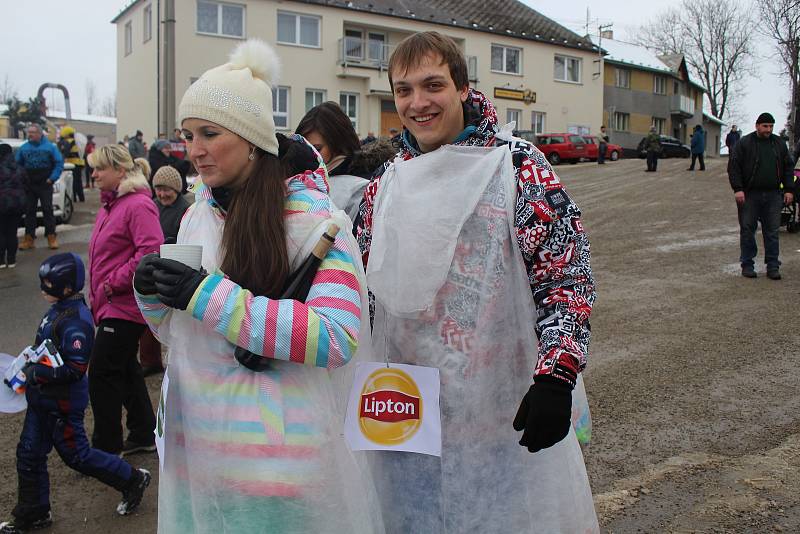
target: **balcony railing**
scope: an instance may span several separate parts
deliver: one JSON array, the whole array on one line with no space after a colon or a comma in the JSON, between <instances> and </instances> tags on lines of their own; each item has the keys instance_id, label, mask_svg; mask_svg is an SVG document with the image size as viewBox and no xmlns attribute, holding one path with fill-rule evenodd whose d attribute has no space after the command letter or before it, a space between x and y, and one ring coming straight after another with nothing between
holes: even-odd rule
<instances>
[{"instance_id":1,"label":"balcony railing","mask_svg":"<svg viewBox=\"0 0 800 534\"><path fill-rule=\"evenodd\" d=\"M689 96L676 94L671 96L670 109L672 114L693 116L695 112L695 101Z\"/></svg>"},{"instance_id":2,"label":"balcony railing","mask_svg":"<svg viewBox=\"0 0 800 534\"><path fill-rule=\"evenodd\" d=\"M364 39L353 37L345 37L338 40L339 50L339 55L338 60L340 65L352 65L380 69L385 70L388 66L388 59L390 55L392 47L382 41Z\"/></svg>"}]
</instances>

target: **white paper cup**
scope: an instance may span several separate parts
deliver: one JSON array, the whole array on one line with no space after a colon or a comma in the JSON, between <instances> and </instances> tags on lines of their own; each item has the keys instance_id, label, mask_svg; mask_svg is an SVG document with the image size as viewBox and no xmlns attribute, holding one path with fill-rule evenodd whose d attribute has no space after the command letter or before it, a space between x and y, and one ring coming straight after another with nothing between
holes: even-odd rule
<instances>
[{"instance_id":1,"label":"white paper cup","mask_svg":"<svg viewBox=\"0 0 800 534\"><path fill-rule=\"evenodd\" d=\"M196 270L200 270L202 257L202 245L172 244L164 244L160 246L160 257L177 261L182 263Z\"/></svg>"}]
</instances>

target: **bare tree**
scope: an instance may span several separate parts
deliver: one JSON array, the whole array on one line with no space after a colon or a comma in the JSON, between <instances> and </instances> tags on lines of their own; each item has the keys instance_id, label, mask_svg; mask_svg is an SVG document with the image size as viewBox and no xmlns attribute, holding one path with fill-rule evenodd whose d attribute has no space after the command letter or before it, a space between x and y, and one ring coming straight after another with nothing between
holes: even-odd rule
<instances>
[{"instance_id":1,"label":"bare tree","mask_svg":"<svg viewBox=\"0 0 800 534\"><path fill-rule=\"evenodd\" d=\"M86 104L87 114L92 115L96 113L98 109L98 98L96 86L91 79L87 79L85 87L86 93Z\"/></svg>"},{"instance_id":2,"label":"bare tree","mask_svg":"<svg viewBox=\"0 0 800 534\"><path fill-rule=\"evenodd\" d=\"M635 42L663 54L682 54L692 75L706 88L712 114L720 118L729 118L735 100L743 95L743 80L754 72L753 60L752 21L749 9L735 0L682 0L680 6L667 9L653 21L640 27Z\"/></svg>"},{"instance_id":3,"label":"bare tree","mask_svg":"<svg viewBox=\"0 0 800 534\"><path fill-rule=\"evenodd\" d=\"M758 4L760 19L759 31L773 40L777 54L781 61L782 72L790 81L789 121L788 128L793 143L800 139L800 0L772 0Z\"/></svg>"},{"instance_id":4,"label":"bare tree","mask_svg":"<svg viewBox=\"0 0 800 534\"><path fill-rule=\"evenodd\" d=\"M18 96L18 92L16 87L10 79L8 74L6 74L3 79L2 83L0 83L0 104L7 104L8 101Z\"/></svg>"},{"instance_id":5,"label":"bare tree","mask_svg":"<svg viewBox=\"0 0 800 534\"><path fill-rule=\"evenodd\" d=\"M105 116L116 117L116 92L109 96L104 99L100 108L100 113Z\"/></svg>"}]
</instances>

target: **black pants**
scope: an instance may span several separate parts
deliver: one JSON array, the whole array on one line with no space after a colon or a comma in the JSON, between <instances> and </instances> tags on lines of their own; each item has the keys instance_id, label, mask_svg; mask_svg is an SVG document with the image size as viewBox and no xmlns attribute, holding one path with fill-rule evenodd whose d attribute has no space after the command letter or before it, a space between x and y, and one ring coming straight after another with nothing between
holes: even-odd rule
<instances>
[{"instance_id":1,"label":"black pants","mask_svg":"<svg viewBox=\"0 0 800 534\"><path fill-rule=\"evenodd\" d=\"M17 230L20 220L20 214L4 214L0 215L0 264L11 264L16 263L16 255L18 247Z\"/></svg>"},{"instance_id":2,"label":"black pants","mask_svg":"<svg viewBox=\"0 0 800 534\"><path fill-rule=\"evenodd\" d=\"M699 159L700 166L700 170L705 170L704 156L702 153L698 154L692 153L691 156L691 162L689 170L694 170L695 164L695 162Z\"/></svg>"},{"instance_id":3,"label":"black pants","mask_svg":"<svg viewBox=\"0 0 800 534\"><path fill-rule=\"evenodd\" d=\"M657 169L658 153L654 150L647 150L647 171L656 171Z\"/></svg>"},{"instance_id":4,"label":"black pants","mask_svg":"<svg viewBox=\"0 0 800 534\"><path fill-rule=\"evenodd\" d=\"M598 147L598 158L597 160L598 164L604 164L606 156L607 147L607 143L600 143Z\"/></svg>"},{"instance_id":5,"label":"black pants","mask_svg":"<svg viewBox=\"0 0 800 534\"><path fill-rule=\"evenodd\" d=\"M744 204L738 207L738 215L740 227L740 262L743 267L753 267L755 258L758 252L755 235L759 221L761 225L765 252L764 260L768 270L779 269L781 264L779 260L779 231L783 199L783 193L777 189L772 191L746 191Z\"/></svg>"},{"instance_id":6,"label":"black pants","mask_svg":"<svg viewBox=\"0 0 800 534\"><path fill-rule=\"evenodd\" d=\"M45 231L45 235L55 235L56 231L56 227L52 204L53 190L53 185L45 183L37 185L28 184L26 190L25 233L30 236L35 238L35 231L37 226L36 219L37 204L41 203L43 215Z\"/></svg>"},{"instance_id":7,"label":"black pants","mask_svg":"<svg viewBox=\"0 0 800 534\"><path fill-rule=\"evenodd\" d=\"M73 194L73 198L82 202L85 202L85 198L83 188L83 166L75 166L72 171L73 176L72 189Z\"/></svg>"},{"instance_id":8,"label":"black pants","mask_svg":"<svg viewBox=\"0 0 800 534\"><path fill-rule=\"evenodd\" d=\"M85 178L85 183L87 187L93 187L94 185L94 180L92 176L93 172L93 168L91 167L87 164L84 168Z\"/></svg>"},{"instance_id":9,"label":"black pants","mask_svg":"<svg viewBox=\"0 0 800 534\"><path fill-rule=\"evenodd\" d=\"M89 368L89 389L91 404L95 419L95 423L92 441L93 447L113 454L120 453L123 445L123 434L121 420L121 410L123 405L127 412L126 426L129 432L127 439L142 444L152 444L154 440L155 416L145 383L141 367L137 359L139 339L145 327L144 325L121 319L104 319L99 322Z\"/></svg>"}]
</instances>

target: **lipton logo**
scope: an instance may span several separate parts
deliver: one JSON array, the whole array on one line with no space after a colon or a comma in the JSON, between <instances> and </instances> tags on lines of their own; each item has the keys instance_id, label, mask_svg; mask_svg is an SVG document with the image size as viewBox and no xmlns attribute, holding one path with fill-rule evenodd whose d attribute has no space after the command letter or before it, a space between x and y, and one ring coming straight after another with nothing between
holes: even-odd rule
<instances>
[{"instance_id":1,"label":"lipton logo","mask_svg":"<svg viewBox=\"0 0 800 534\"><path fill-rule=\"evenodd\" d=\"M421 425L423 405L419 389L412 377L403 371L395 368L381 368L370 374L365 383L360 396L359 411L359 425L362 433L366 438L375 443L388 446L403 443L412 437Z\"/></svg>"}]
</instances>

